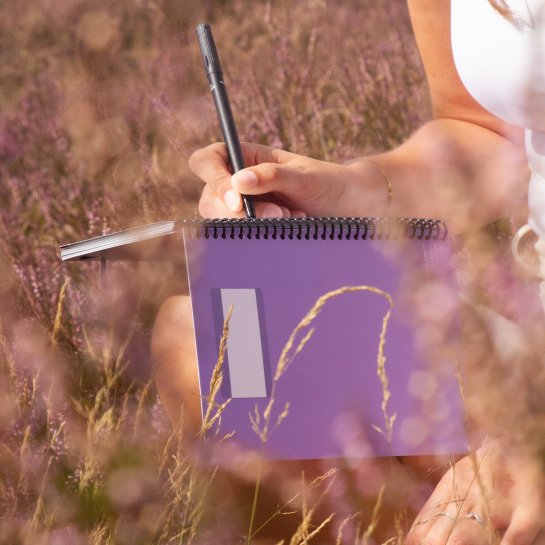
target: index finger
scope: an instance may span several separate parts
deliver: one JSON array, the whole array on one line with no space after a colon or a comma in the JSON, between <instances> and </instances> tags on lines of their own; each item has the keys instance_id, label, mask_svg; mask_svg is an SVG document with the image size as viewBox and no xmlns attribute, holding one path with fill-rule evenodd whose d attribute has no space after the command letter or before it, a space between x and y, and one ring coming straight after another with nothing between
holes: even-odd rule
<instances>
[{"instance_id":1,"label":"index finger","mask_svg":"<svg viewBox=\"0 0 545 545\"><path fill-rule=\"evenodd\" d=\"M231 172L229 168L229 164L226 147L224 143L215 143L204 148L196 150L189 158L188 163L191 170L216 192L223 188L222 194L227 190L230 183Z\"/></svg>"},{"instance_id":2,"label":"index finger","mask_svg":"<svg viewBox=\"0 0 545 545\"><path fill-rule=\"evenodd\" d=\"M224 143L216 143L196 151L189 157L189 165L192 171L203 180L206 184L210 185L212 190L219 194L222 194L229 189L232 172L230 168L228 156L226 147ZM257 144L243 142L241 145L244 156L246 166L253 166L262 163L278 163L283 160L287 160L290 153L279 149Z\"/></svg>"}]
</instances>

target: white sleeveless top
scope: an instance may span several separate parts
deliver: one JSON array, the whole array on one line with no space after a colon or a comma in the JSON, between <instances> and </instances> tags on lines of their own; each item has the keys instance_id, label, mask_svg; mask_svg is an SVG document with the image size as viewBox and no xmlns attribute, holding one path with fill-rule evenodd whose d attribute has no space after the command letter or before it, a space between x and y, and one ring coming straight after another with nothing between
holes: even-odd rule
<instances>
[{"instance_id":1,"label":"white sleeveless top","mask_svg":"<svg viewBox=\"0 0 545 545\"><path fill-rule=\"evenodd\" d=\"M517 17L517 23L513 24L495 10L487 0L451 0L451 37L454 60L460 78L471 95L486 109L503 120L526 129L526 148L531 174L529 190L530 227L545 241L545 0L509 0L508 5Z\"/></svg>"}]
</instances>

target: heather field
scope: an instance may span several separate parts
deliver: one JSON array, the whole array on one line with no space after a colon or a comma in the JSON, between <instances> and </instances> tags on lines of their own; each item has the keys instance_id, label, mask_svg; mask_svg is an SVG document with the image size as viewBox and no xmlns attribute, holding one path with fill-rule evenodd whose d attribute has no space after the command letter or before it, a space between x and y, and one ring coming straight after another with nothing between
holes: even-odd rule
<instances>
[{"instance_id":1,"label":"heather field","mask_svg":"<svg viewBox=\"0 0 545 545\"><path fill-rule=\"evenodd\" d=\"M193 27L204 20L213 25L241 137L335 162L394 147L430 116L429 99L404 0L371 1L129 0L117 1L16 0L0 3L0 544L89 545L163 543L383 543L400 543L432 484L416 468L410 494L387 463L339 463L337 467L320 466L305 476L292 465L261 466L258 461L230 472L201 466L186 454L184 436L170 426L155 389L149 351L150 332L159 306L168 296L187 292L184 268L172 263L114 264L103 283L97 263L59 263L58 245L148 222L193 216L202 185L188 169L188 158L193 151L220 138ZM484 272L507 289L512 280Z\"/></svg>"}]
</instances>

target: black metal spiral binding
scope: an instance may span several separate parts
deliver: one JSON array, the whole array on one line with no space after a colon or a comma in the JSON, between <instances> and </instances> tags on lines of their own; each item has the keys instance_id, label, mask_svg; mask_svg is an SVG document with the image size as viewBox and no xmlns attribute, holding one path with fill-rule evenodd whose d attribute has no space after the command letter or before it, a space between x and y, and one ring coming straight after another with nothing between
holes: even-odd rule
<instances>
[{"instance_id":1,"label":"black metal spiral binding","mask_svg":"<svg viewBox=\"0 0 545 545\"><path fill-rule=\"evenodd\" d=\"M221 218L215 219L192 219L178 221L178 226L191 236L198 238L226 239L305 240L362 240L403 239L444 240L448 234L446 224L440 220L413 218L342 217L308 217L306 218L236 219Z\"/></svg>"}]
</instances>

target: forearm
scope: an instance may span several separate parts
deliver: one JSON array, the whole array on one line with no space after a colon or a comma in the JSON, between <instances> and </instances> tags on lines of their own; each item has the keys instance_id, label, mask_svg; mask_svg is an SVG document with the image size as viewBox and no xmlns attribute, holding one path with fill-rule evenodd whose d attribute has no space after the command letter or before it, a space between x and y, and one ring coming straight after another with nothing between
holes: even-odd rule
<instances>
[{"instance_id":1,"label":"forearm","mask_svg":"<svg viewBox=\"0 0 545 545\"><path fill-rule=\"evenodd\" d=\"M521 146L490 130L474 123L452 119L439 119L428 122L416 132L402 145L388 152L350 162L346 167L357 176L348 176L354 186L354 195L360 193L360 215L377 215L376 210L387 210L388 215L399 216L432 217L446 220L453 232L481 226L499 218L525 211L528 172L524 153ZM391 185L391 200L387 195Z\"/></svg>"}]
</instances>

